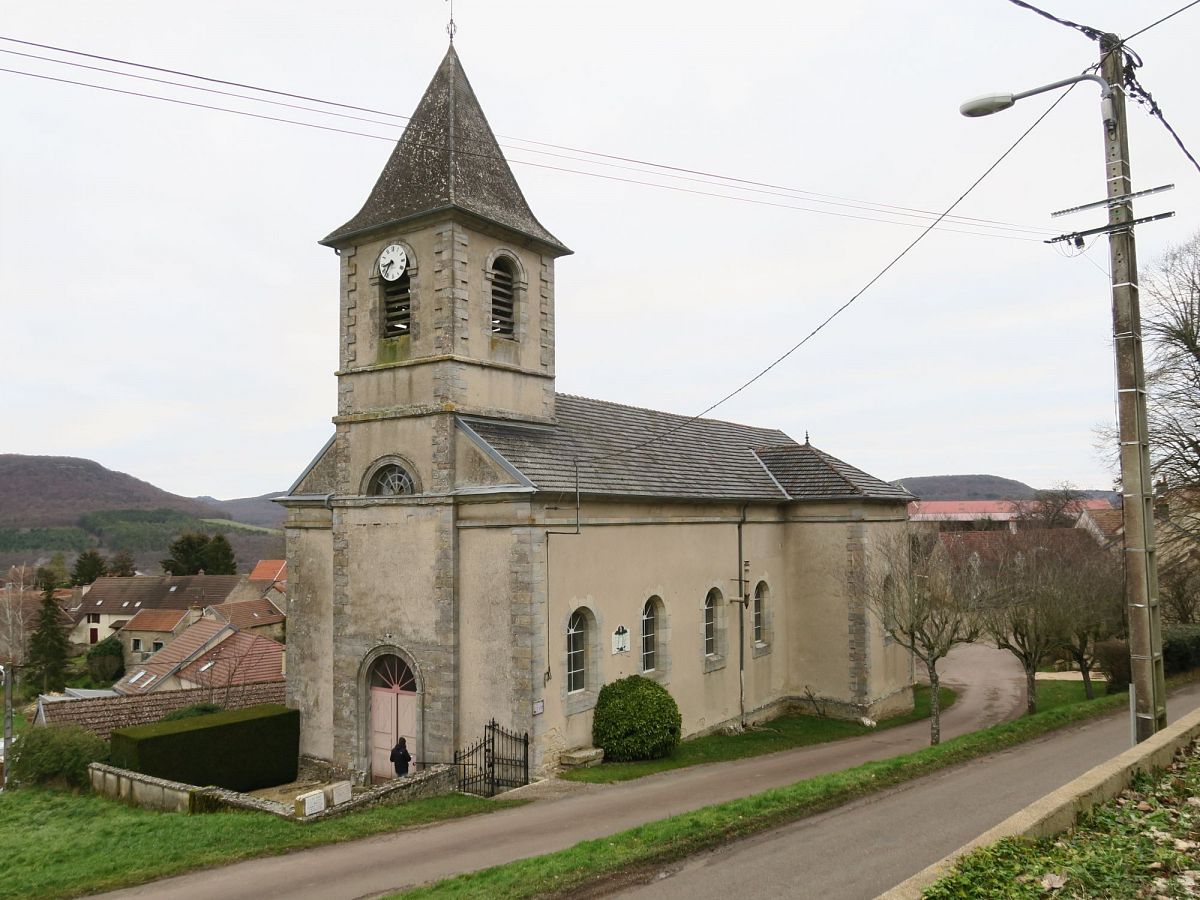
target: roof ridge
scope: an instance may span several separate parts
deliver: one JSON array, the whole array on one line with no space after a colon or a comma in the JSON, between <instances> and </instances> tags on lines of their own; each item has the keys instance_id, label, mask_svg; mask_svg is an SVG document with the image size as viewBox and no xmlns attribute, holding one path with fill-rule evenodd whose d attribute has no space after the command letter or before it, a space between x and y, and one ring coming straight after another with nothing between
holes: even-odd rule
<instances>
[{"instance_id":1,"label":"roof ridge","mask_svg":"<svg viewBox=\"0 0 1200 900\"><path fill-rule=\"evenodd\" d=\"M836 466L830 462L831 459L840 462L844 465L849 465L828 455L810 443L807 443L801 447L806 448L816 455L833 473L850 487L854 491L860 495L865 496L866 492L863 488L856 484L844 473Z\"/></svg>"}]
</instances>

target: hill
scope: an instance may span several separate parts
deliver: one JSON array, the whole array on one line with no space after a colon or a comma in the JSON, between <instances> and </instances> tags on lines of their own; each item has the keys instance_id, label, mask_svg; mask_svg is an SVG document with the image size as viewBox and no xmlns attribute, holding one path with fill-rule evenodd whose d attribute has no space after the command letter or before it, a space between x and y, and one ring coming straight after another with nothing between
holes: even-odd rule
<instances>
[{"instance_id":1,"label":"hill","mask_svg":"<svg viewBox=\"0 0 1200 900\"><path fill-rule=\"evenodd\" d=\"M270 528L280 528L286 516L286 509L270 500L287 492L277 491L255 497L231 499L222 501L208 496L197 497L196 500L221 511L230 518L238 522Z\"/></svg>"},{"instance_id":2,"label":"hill","mask_svg":"<svg viewBox=\"0 0 1200 900\"><path fill-rule=\"evenodd\" d=\"M234 550L240 572L247 572L259 559L283 557L282 508L260 497L223 502L178 496L126 474L110 470L90 459L4 454L0 456L0 567L21 563L41 564L60 551L69 565L81 551L94 547L107 556L124 549L132 553L140 571L157 572L171 541L184 532L224 533Z\"/></svg>"},{"instance_id":3,"label":"hill","mask_svg":"<svg viewBox=\"0 0 1200 900\"><path fill-rule=\"evenodd\" d=\"M1035 494L1035 489L1020 481L984 474L970 475L949 475L910 477L895 481L921 500L1011 500L1032 499Z\"/></svg>"},{"instance_id":4,"label":"hill","mask_svg":"<svg viewBox=\"0 0 1200 900\"><path fill-rule=\"evenodd\" d=\"M92 460L70 457L0 454L0 527L17 527L76 526L82 515L119 509L130 510L170 509L197 518L229 518L226 513L193 499L172 494L124 473L113 471Z\"/></svg>"}]
</instances>

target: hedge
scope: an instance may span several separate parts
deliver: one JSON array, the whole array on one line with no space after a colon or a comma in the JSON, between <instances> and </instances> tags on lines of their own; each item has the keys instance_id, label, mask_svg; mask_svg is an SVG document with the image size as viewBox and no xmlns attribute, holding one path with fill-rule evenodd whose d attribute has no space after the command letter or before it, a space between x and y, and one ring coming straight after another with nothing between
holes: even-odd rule
<instances>
[{"instance_id":1,"label":"hedge","mask_svg":"<svg viewBox=\"0 0 1200 900\"><path fill-rule=\"evenodd\" d=\"M113 731L111 738L111 762L115 766L170 780L201 786L213 785L237 791L247 791L291 782L297 778L299 747L299 712L277 704L265 704L238 710L231 710L174 721L165 721Z\"/></svg>"},{"instance_id":2,"label":"hedge","mask_svg":"<svg viewBox=\"0 0 1200 900\"><path fill-rule=\"evenodd\" d=\"M1169 625L1162 628L1162 643L1164 670L1167 676L1184 672L1200 667L1200 625Z\"/></svg>"},{"instance_id":3,"label":"hedge","mask_svg":"<svg viewBox=\"0 0 1200 900\"><path fill-rule=\"evenodd\" d=\"M14 744L10 752L11 774L14 781L22 784L60 785L78 789L89 785L88 765L93 762L107 761L109 746L103 739L77 725L50 725L28 729Z\"/></svg>"}]
</instances>

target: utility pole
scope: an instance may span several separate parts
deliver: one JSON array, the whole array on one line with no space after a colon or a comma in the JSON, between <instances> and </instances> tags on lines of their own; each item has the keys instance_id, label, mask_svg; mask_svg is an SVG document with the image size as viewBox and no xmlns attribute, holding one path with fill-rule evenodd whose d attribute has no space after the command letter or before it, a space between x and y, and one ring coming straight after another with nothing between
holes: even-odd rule
<instances>
[{"instance_id":1,"label":"utility pole","mask_svg":"<svg viewBox=\"0 0 1200 900\"><path fill-rule=\"evenodd\" d=\"M1136 252L1132 223L1131 183L1124 89L1125 60L1117 35L1105 34L1101 42L1101 74L1112 90L1113 121L1105 126L1107 198L1126 198L1109 206L1109 230L1114 338L1117 367L1118 411L1124 530L1125 598L1128 615L1132 681L1136 695L1135 720L1137 741L1144 741L1166 725L1165 688L1161 634L1146 405L1146 393Z\"/></svg>"}]
</instances>

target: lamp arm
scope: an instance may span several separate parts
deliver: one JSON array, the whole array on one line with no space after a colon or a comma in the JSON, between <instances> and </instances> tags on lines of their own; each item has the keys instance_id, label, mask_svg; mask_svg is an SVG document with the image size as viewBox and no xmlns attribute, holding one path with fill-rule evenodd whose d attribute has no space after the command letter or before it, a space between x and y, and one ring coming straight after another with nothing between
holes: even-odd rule
<instances>
[{"instance_id":1,"label":"lamp arm","mask_svg":"<svg viewBox=\"0 0 1200 900\"><path fill-rule=\"evenodd\" d=\"M1108 82L1099 75L1091 74L1082 74L1012 95L1014 101L1022 99L1062 87L1086 81L1093 81L1101 87L1102 99L1111 99L1112 89Z\"/></svg>"}]
</instances>

